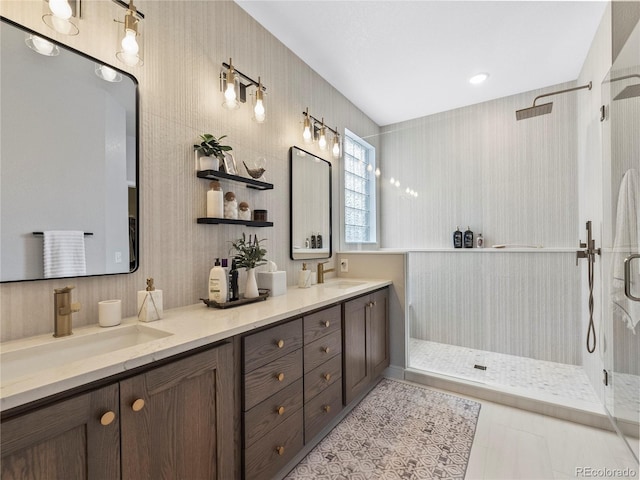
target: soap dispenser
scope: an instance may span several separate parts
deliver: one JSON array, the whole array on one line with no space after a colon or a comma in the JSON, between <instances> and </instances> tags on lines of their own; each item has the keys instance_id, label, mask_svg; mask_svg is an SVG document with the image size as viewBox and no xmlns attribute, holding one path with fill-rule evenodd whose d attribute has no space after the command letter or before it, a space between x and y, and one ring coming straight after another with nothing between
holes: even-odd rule
<instances>
[{"instance_id":1,"label":"soap dispenser","mask_svg":"<svg viewBox=\"0 0 640 480\"><path fill-rule=\"evenodd\" d=\"M226 303L228 296L228 282L226 274L224 270L221 266L219 258L217 258L213 267L210 271L208 292L209 290L209 300L218 303Z\"/></svg>"},{"instance_id":2,"label":"soap dispenser","mask_svg":"<svg viewBox=\"0 0 640 480\"><path fill-rule=\"evenodd\" d=\"M154 279L149 277L146 281L147 285L146 290L140 291L137 292L138 320L142 322L149 322L161 319L163 314L163 294L162 290L156 290L154 284Z\"/></svg>"},{"instance_id":3,"label":"soap dispenser","mask_svg":"<svg viewBox=\"0 0 640 480\"><path fill-rule=\"evenodd\" d=\"M307 264L303 263L302 269L299 273L298 278L298 287L301 288L309 288L311 285L311 271L307 269Z\"/></svg>"}]
</instances>

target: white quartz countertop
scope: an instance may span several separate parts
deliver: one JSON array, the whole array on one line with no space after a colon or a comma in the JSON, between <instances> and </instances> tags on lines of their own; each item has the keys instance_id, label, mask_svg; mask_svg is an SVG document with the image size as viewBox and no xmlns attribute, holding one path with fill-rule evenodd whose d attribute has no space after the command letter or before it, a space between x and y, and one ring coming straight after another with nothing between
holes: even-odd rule
<instances>
[{"instance_id":1,"label":"white quartz countertop","mask_svg":"<svg viewBox=\"0 0 640 480\"><path fill-rule=\"evenodd\" d=\"M0 361L0 409L4 411L61 392L209 344L213 343L289 318L363 294L390 285L390 280L332 278L324 283L305 289L289 287L286 294L249 304L227 309L209 308L203 303L164 311L163 319L148 323L138 322L137 317L125 318L119 326L102 328L97 325L75 328L71 337L54 338L49 334L0 343L0 351L2 355L44 345L55 353L56 344L64 351L66 339L72 339L77 345L80 337L98 335L137 325L166 332L167 336L124 348L116 348L111 351L55 366L48 366L45 357L37 371L18 376Z\"/></svg>"}]
</instances>

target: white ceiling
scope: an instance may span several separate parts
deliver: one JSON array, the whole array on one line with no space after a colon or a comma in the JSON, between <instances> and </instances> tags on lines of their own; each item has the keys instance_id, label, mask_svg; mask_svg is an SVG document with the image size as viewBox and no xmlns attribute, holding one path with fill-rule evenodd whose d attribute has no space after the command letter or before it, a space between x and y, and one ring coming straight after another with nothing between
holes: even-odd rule
<instances>
[{"instance_id":1,"label":"white ceiling","mask_svg":"<svg viewBox=\"0 0 640 480\"><path fill-rule=\"evenodd\" d=\"M381 1L253 0L235 0L240 6L380 126L394 123L572 80L577 78L605 9L607 2L593 1L415 1L392 0ZM470 85L467 78L479 72L489 72L490 78L481 85Z\"/></svg>"}]
</instances>

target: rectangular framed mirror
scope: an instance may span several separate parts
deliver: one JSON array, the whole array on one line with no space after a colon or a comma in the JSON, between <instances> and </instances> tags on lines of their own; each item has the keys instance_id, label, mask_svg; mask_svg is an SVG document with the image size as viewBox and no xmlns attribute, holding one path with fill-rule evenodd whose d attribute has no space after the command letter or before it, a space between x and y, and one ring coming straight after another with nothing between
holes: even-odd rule
<instances>
[{"instance_id":1,"label":"rectangular framed mirror","mask_svg":"<svg viewBox=\"0 0 640 480\"><path fill-rule=\"evenodd\" d=\"M0 143L0 282L126 273L134 271L139 263L138 154L138 84L135 77L1 17L0 28L1 98L0 121L2 125ZM64 235L82 233L83 245L75 245L71 256L84 255L84 270L70 267L67 254L52 255L44 251L45 233L49 246L64 242ZM60 268L47 268L59 261Z\"/></svg>"},{"instance_id":2,"label":"rectangular framed mirror","mask_svg":"<svg viewBox=\"0 0 640 480\"><path fill-rule=\"evenodd\" d=\"M317 259L330 258L332 254L332 246L331 215L332 209L331 200L332 196L331 163L325 160L297 147L290 147L290 168L291 244L290 257L294 260Z\"/></svg>"}]
</instances>

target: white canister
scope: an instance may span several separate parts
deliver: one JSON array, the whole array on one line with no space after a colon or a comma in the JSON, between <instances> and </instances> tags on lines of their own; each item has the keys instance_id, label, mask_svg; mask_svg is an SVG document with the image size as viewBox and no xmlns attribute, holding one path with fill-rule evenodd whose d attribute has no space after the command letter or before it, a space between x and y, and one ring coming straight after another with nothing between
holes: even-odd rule
<instances>
[{"instance_id":1,"label":"white canister","mask_svg":"<svg viewBox=\"0 0 640 480\"><path fill-rule=\"evenodd\" d=\"M224 218L229 219L238 219L238 204L234 192L227 192L224 197Z\"/></svg>"},{"instance_id":2,"label":"white canister","mask_svg":"<svg viewBox=\"0 0 640 480\"><path fill-rule=\"evenodd\" d=\"M121 300L119 299L100 301L98 306L99 310L98 314L99 318L99 325L102 327L109 327L119 325L121 322L122 315Z\"/></svg>"}]
</instances>

